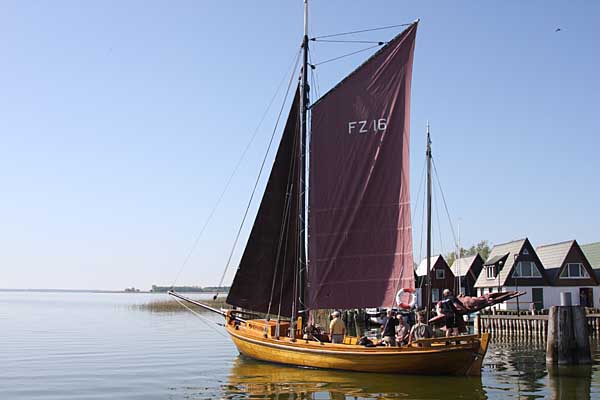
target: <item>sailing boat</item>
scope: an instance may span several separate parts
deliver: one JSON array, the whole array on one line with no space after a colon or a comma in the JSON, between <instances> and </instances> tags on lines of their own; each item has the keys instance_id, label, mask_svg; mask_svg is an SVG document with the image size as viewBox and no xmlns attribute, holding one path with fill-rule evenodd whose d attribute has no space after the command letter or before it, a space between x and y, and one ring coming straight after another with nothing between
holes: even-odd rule
<instances>
[{"instance_id":1,"label":"sailing boat","mask_svg":"<svg viewBox=\"0 0 600 400\"><path fill-rule=\"evenodd\" d=\"M394 305L398 293L403 293L398 303L409 304L414 288L409 185L410 94L413 57L418 21L411 24L320 99L309 106L307 75L308 63L307 0L304 0L303 68L301 77L256 218L226 302L243 310L267 314L265 319L249 319L237 311L216 310L175 293L170 294L222 314L226 319L226 329L240 353L255 359L300 366L370 372L420 374L479 375L488 343L488 334L419 340L405 347L366 347L358 344L358 338L346 336L343 344L329 343L310 335L303 337L303 329L315 309L351 309ZM307 119L309 108L311 113L310 156L308 186L305 179L306 159ZM426 309L431 310L430 290ZM308 191L308 214L305 208Z\"/></svg>"}]
</instances>

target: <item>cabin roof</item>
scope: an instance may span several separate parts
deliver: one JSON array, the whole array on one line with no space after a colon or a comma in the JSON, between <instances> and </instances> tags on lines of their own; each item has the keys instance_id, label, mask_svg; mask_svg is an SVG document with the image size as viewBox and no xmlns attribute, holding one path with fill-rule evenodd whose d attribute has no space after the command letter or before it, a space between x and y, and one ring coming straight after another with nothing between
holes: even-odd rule
<instances>
[{"instance_id":1,"label":"cabin roof","mask_svg":"<svg viewBox=\"0 0 600 400\"><path fill-rule=\"evenodd\" d=\"M424 258L418 266L415 272L417 276L426 276L427 274L427 258ZM433 270L433 268L441 256L442 255L438 255L430 258L431 262L431 267Z\"/></svg>"},{"instance_id":2,"label":"cabin roof","mask_svg":"<svg viewBox=\"0 0 600 400\"><path fill-rule=\"evenodd\" d=\"M580 246L585 256L589 262L593 269L600 269L600 242L594 242L596 243L591 243Z\"/></svg>"},{"instance_id":3,"label":"cabin roof","mask_svg":"<svg viewBox=\"0 0 600 400\"><path fill-rule=\"evenodd\" d=\"M478 255L479 254L474 254L476 255L460 258L455 260L450 268L455 277L461 277L467 275L474 262Z\"/></svg>"},{"instance_id":4,"label":"cabin roof","mask_svg":"<svg viewBox=\"0 0 600 400\"><path fill-rule=\"evenodd\" d=\"M487 260L484 265L492 265L496 263L507 256L505 264L500 270L499 274L500 275L493 279L488 279L485 270L481 272L474 286L477 287L495 287L504 285L510 274L514 265L514 254L519 254L521 251L527 240L526 238L517 240L497 245L493 247Z\"/></svg>"},{"instance_id":5,"label":"cabin roof","mask_svg":"<svg viewBox=\"0 0 600 400\"><path fill-rule=\"evenodd\" d=\"M540 246L536 247L536 252L545 269L547 270L561 267L564 261L573 245L575 241L573 240L552 244Z\"/></svg>"}]
</instances>

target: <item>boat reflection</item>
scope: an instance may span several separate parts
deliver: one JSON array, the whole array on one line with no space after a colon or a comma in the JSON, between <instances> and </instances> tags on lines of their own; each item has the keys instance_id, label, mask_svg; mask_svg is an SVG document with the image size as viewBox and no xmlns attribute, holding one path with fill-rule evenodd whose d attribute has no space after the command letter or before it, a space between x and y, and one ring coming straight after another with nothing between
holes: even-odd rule
<instances>
[{"instance_id":1,"label":"boat reflection","mask_svg":"<svg viewBox=\"0 0 600 400\"><path fill-rule=\"evenodd\" d=\"M253 398L286 399L337 399L402 398L436 399L440 398L465 399L487 399L480 378L470 377L450 377L444 376L436 377L364 373L302 368L261 362L239 355L235 361L229 375L228 384L223 386L223 396L230 399Z\"/></svg>"}]
</instances>

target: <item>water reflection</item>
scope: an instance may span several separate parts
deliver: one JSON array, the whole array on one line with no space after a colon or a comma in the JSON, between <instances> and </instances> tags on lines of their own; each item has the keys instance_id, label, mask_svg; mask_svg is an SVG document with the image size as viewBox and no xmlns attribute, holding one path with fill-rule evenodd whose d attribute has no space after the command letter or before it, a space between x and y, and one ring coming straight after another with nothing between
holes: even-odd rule
<instances>
[{"instance_id":1,"label":"water reflection","mask_svg":"<svg viewBox=\"0 0 600 400\"><path fill-rule=\"evenodd\" d=\"M406 376L311 369L285 366L256 361L242 356L238 356L229 374L228 384L223 386L224 397L231 399L254 398L283 399L345 399L400 398L438 399L442 397L456 399L487 399L482 386L481 378Z\"/></svg>"},{"instance_id":2,"label":"water reflection","mask_svg":"<svg viewBox=\"0 0 600 400\"><path fill-rule=\"evenodd\" d=\"M551 396L554 400L577 399L591 399L592 376L593 370L592 365L566 366L556 366L548 365L549 384Z\"/></svg>"},{"instance_id":3,"label":"water reflection","mask_svg":"<svg viewBox=\"0 0 600 400\"><path fill-rule=\"evenodd\" d=\"M505 393L506 397L510 395L519 398L544 398L547 394L545 379L547 375L545 355L542 347L530 343L518 342L498 342L491 345L484 362L484 374L495 379L486 383L486 393Z\"/></svg>"}]
</instances>

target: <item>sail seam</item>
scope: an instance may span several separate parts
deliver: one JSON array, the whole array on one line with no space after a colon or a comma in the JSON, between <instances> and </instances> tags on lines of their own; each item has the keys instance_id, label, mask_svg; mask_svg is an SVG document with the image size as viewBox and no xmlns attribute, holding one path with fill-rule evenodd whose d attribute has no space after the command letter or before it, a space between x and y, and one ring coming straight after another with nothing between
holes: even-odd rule
<instances>
[{"instance_id":1,"label":"sail seam","mask_svg":"<svg viewBox=\"0 0 600 400\"><path fill-rule=\"evenodd\" d=\"M349 259L365 257L381 257L401 255L411 254L411 251L407 251L405 252L383 253L369 254L365 254L367 253L353 255L343 256L338 255L334 257L320 258L313 260L316 262L321 262L329 260Z\"/></svg>"},{"instance_id":2,"label":"sail seam","mask_svg":"<svg viewBox=\"0 0 600 400\"><path fill-rule=\"evenodd\" d=\"M361 209L366 208L374 208L389 207L406 205L410 205L410 202L399 202L395 203L389 203L367 204L361 204L357 206L346 206L342 207L326 208L318 209L314 212L320 213L325 212L343 210L349 210L361 208Z\"/></svg>"},{"instance_id":3,"label":"sail seam","mask_svg":"<svg viewBox=\"0 0 600 400\"><path fill-rule=\"evenodd\" d=\"M354 230L344 231L340 232L338 231L331 233L321 233L310 236L312 237L328 237L340 235L345 235L359 233L374 233L389 232L393 232L404 231L412 229L410 225L408 226L400 227L387 229L367 230Z\"/></svg>"},{"instance_id":4,"label":"sail seam","mask_svg":"<svg viewBox=\"0 0 600 400\"><path fill-rule=\"evenodd\" d=\"M403 280L404 279L397 278L390 280L386 278L382 277L383 278L379 278L356 280L349 280L342 282L334 282L324 283L319 285L321 288L329 286L344 285L355 283L374 282L379 282L383 281L390 282L394 282Z\"/></svg>"}]
</instances>

